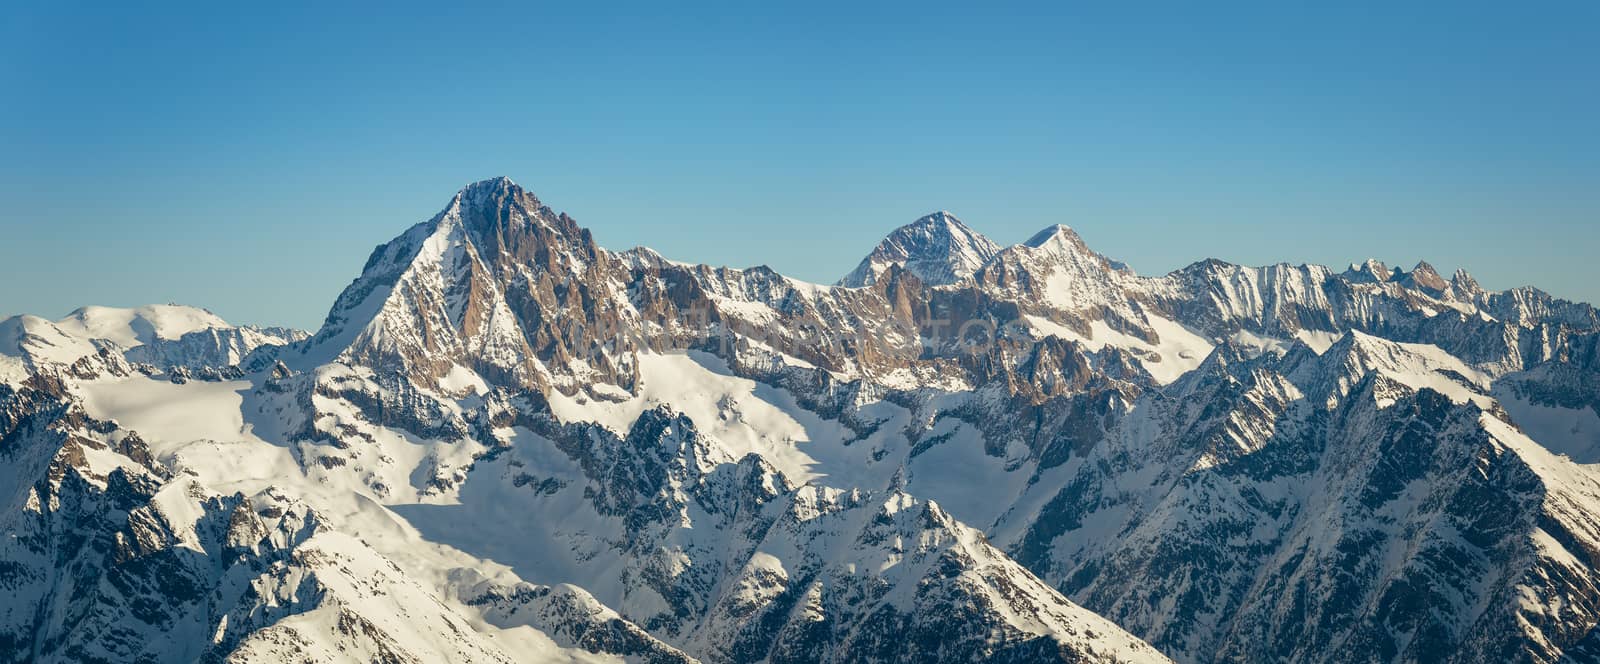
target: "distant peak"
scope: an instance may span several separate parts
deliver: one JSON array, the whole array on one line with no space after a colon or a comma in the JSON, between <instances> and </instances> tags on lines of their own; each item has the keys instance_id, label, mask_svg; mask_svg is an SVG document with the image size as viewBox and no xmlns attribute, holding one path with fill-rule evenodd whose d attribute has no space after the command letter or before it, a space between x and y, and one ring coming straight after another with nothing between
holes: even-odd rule
<instances>
[{"instance_id":1,"label":"distant peak","mask_svg":"<svg viewBox=\"0 0 1600 664\"><path fill-rule=\"evenodd\" d=\"M528 193L508 177L499 176L471 183L461 189L456 196L460 199L469 200L483 200L496 198L507 194L515 196Z\"/></svg>"},{"instance_id":2,"label":"distant peak","mask_svg":"<svg viewBox=\"0 0 1600 664\"><path fill-rule=\"evenodd\" d=\"M1465 294L1470 294L1482 292L1482 288L1472 275L1471 275L1464 269L1457 269L1454 274L1451 281L1452 286L1459 292Z\"/></svg>"},{"instance_id":3,"label":"distant peak","mask_svg":"<svg viewBox=\"0 0 1600 664\"><path fill-rule=\"evenodd\" d=\"M526 190L507 177L501 176L472 183L459 190L445 210L442 218L456 217L469 228L482 233L485 238L499 232L537 226L546 227L562 235L576 237L585 233L571 218L548 207L533 193Z\"/></svg>"},{"instance_id":4,"label":"distant peak","mask_svg":"<svg viewBox=\"0 0 1600 664\"><path fill-rule=\"evenodd\" d=\"M1125 263L1108 258L1091 249L1072 227L1056 223L1041 230L1020 246L1035 253L1053 256L1053 260L1095 265L1102 269L1120 272L1130 275L1134 274L1133 270Z\"/></svg>"},{"instance_id":5,"label":"distant peak","mask_svg":"<svg viewBox=\"0 0 1600 664\"><path fill-rule=\"evenodd\" d=\"M1408 286L1421 289L1433 295L1442 295L1449 285L1437 272L1433 266L1425 261L1419 261L1411 271L1403 276L1402 281Z\"/></svg>"},{"instance_id":6,"label":"distant peak","mask_svg":"<svg viewBox=\"0 0 1600 664\"><path fill-rule=\"evenodd\" d=\"M923 216L908 224L896 228L879 244L881 246L895 242L898 238L906 238L911 236L928 235L943 237L959 235L986 240L982 235L969 227L949 211L940 210Z\"/></svg>"},{"instance_id":7,"label":"distant peak","mask_svg":"<svg viewBox=\"0 0 1600 664\"><path fill-rule=\"evenodd\" d=\"M1071 227L1056 223L1041 230L1024 243L1028 247L1040 248L1055 242L1067 242L1073 245L1084 246L1082 239Z\"/></svg>"},{"instance_id":8,"label":"distant peak","mask_svg":"<svg viewBox=\"0 0 1600 664\"><path fill-rule=\"evenodd\" d=\"M1354 281L1365 282L1386 282L1395 277L1397 270L1389 268L1385 263L1375 258L1370 258L1360 263L1352 263L1347 270L1347 275L1354 277Z\"/></svg>"},{"instance_id":9,"label":"distant peak","mask_svg":"<svg viewBox=\"0 0 1600 664\"><path fill-rule=\"evenodd\" d=\"M1037 250L1047 251L1052 253L1094 256L1103 259L1099 254L1090 249L1074 229L1066 225L1056 224L1041 230L1023 244L1027 247ZM1126 268L1121 264L1116 262L1114 266L1120 269ZM1106 258L1108 265L1114 262Z\"/></svg>"},{"instance_id":10,"label":"distant peak","mask_svg":"<svg viewBox=\"0 0 1600 664\"><path fill-rule=\"evenodd\" d=\"M945 210L939 210L923 216L901 228L938 223L966 226L955 215Z\"/></svg>"},{"instance_id":11,"label":"distant peak","mask_svg":"<svg viewBox=\"0 0 1600 664\"><path fill-rule=\"evenodd\" d=\"M507 176L496 176L471 183L462 189L465 191L489 188L494 189L519 187L516 183Z\"/></svg>"},{"instance_id":12,"label":"distant peak","mask_svg":"<svg viewBox=\"0 0 1600 664\"><path fill-rule=\"evenodd\" d=\"M999 245L967 226L948 211L940 210L922 217L891 232L856 269L838 283L848 287L858 287L872 284L892 265L900 265L918 276L925 284L936 285L953 283L968 276L1000 250Z\"/></svg>"}]
</instances>

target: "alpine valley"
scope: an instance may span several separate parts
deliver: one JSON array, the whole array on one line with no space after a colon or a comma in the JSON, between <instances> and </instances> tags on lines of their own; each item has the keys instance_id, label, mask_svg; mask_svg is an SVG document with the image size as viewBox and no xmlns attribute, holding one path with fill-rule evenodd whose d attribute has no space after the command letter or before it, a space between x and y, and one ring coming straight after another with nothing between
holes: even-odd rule
<instances>
[{"instance_id":1,"label":"alpine valley","mask_svg":"<svg viewBox=\"0 0 1600 664\"><path fill-rule=\"evenodd\" d=\"M894 231L836 286L803 283L762 267L734 269L674 262L648 249L604 250L575 222L503 177L468 185L436 215L377 248L316 331L233 326L204 310L174 305L80 309L61 321L23 315L0 321L0 656L8 662L1295 662L1600 662L1600 312L1529 288L1487 292L1467 274L1364 263L1339 272L1317 265L1245 267L1209 259L1154 278L1093 252L1071 228L1049 227L1021 245L1001 247L942 211Z\"/></svg>"}]
</instances>

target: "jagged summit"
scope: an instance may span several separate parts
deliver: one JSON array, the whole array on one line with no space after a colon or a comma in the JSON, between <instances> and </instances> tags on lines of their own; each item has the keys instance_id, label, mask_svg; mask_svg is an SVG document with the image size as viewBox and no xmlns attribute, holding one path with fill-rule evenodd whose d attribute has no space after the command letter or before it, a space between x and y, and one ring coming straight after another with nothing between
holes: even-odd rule
<instances>
[{"instance_id":1,"label":"jagged summit","mask_svg":"<svg viewBox=\"0 0 1600 664\"><path fill-rule=\"evenodd\" d=\"M999 245L970 228L949 212L942 210L925 216L890 233L856 269L838 282L840 286L859 287L874 284L890 265L900 264L930 285L951 284L968 277L1001 250Z\"/></svg>"},{"instance_id":2,"label":"jagged summit","mask_svg":"<svg viewBox=\"0 0 1600 664\"><path fill-rule=\"evenodd\" d=\"M470 184L460 190L440 213L376 249L359 276L339 297L320 331L290 364L304 370L333 360L382 366L435 386L452 373L468 370L526 386L544 384L549 374L545 361L561 370L577 356L597 355L594 363L609 373L628 373L613 363L627 363L625 351L617 359L594 343L598 330L626 315L627 306L608 286L623 268L616 256L597 247L590 233L565 213L558 213L508 178L499 177ZM626 384L626 374L613 379Z\"/></svg>"},{"instance_id":3,"label":"jagged summit","mask_svg":"<svg viewBox=\"0 0 1600 664\"><path fill-rule=\"evenodd\" d=\"M1374 258L1370 258L1360 264L1352 263L1346 272L1352 281L1370 283L1389 281L1397 276L1398 268L1390 268L1385 263Z\"/></svg>"},{"instance_id":4,"label":"jagged summit","mask_svg":"<svg viewBox=\"0 0 1600 664\"><path fill-rule=\"evenodd\" d=\"M470 183L461 189L462 192L478 191L488 189L493 190L513 188L520 190L522 188L507 176L496 176Z\"/></svg>"},{"instance_id":5,"label":"jagged summit","mask_svg":"<svg viewBox=\"0 0 1600 664\"><path fill-rule=\"evenodd\" d=\"M1464 269L1457 269L1453 275L1451 282L1452 287L1459 292L1466 294L1475 294L1483 292L1483 290L1474 277Z\"/></svg>"},{"instance_id":6,"label":"jagged summit","mask_svg":"<svg viewBox=\"0 0 1600 664\"><path fill-rule=\"evenodd\" d=\"M587 234L568 215L556 211L543 203L536 194L523 188L507 177L501 176L472 183L459 190L444 210L435 218L434 223L448 223L458 221L475 232L476 240L483 244L496 245L505 240L507 235L530 226L547 228L555 233L576 238Z\"/></svg>"},{"instance_id":7,"label":"jagged summit","mask_svg":"<svg viewBox=\"0 0 1600 664\"><path fill-rule=\"evenodd\" d=\"M459 190L456 195L456 199L472 202L485 201L495 201L526 196L538 200L536 196L516 183L511 178L504 176L497 176L470 183Z\"/></svg>"},{"instance_id":8,"label":"jagged summit","mask_svg":"<svg viewBox=\"0 0 1600 664\"><path fill-rule=\"evenodd\" d=\"M457 191L440 215L442 217L450 217L452 212L459 214L462 210L481 209L492 209L520 203L531 204L532 208L537 209L542 206L537 197L517 184L507 176L497 176L468 184Z\"/></svg>"},{"instance_id":9,"label":"jagged summit","mask_svg":"<svg viewBox=\"0 0 1600 664\"><path fill-rule=\"evenodd\" d=\"M1450 284L1441 277L1433 266L1425 261L1419 261L1411 271L1404 274L1401 278L1406 286L1423 290L1431 295L1440 296L1450 289Z\"/></svg>"}]
</instances>

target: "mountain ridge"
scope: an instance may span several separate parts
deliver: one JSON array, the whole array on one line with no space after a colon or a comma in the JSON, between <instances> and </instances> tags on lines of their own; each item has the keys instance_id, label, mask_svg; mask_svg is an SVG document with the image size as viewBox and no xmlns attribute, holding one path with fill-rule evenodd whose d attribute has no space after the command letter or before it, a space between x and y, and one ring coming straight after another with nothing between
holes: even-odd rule
<instances>
[{"instance_id":1,"label":"mountain ridge","mask_svg":"<svg viewBox=\"0 0 1600 664\"><path fill-rule=\"evenodd\" d=\"M1600 447L1600 322L1593 308L1527 288L1487 293L1462 271L1447 283L1424 262L1408 273L1370 262L1339 273L1322 265L1244 267L1210 259L1149 278L1092 251L1072 229L1053 225L1027 243L998 248L961 278L913 265L969 265L971 243L921 243L902 257L873 249L861 286L808 285L765 268L735 269L672 262L645 248L614 253L507 178L465 186L438 214L377 248L314 335L258 344L244 353L138 363L144 351L62 333L92 350L59 363L41 355L0 384L1 453L45 459L4 480L17 520L54 510L35 488L63 479L91 498L118 468L139 469L168 512L204 512L208 495L238 495L261 520L291 502L315 511L331 536L265 545L244 515L231 542L307 562L340 536L364 542L333 552L399 570L438 618L467 630L422 641L396 637L406 618L363 607L341 576L310 562L282 569L326 576L321 623L281 617L231 631L178 596L153 601L220 634L241 660L294 653L328 660L336 648L426 656L445 651L514 654L494 644L524 637L540 658L632 657L649 661L1178 661L1555 660L1599 651L1600 471L1575 455ZM107 554L115 577L167 583L173 574L226 596L234 586L141 562L175 546L215 562L237 550L179 528L136 553L118 554L114 535L138 520L116 508L100 512L85 555ZM973 233L946 213L912 223ZM92 613L123 600L106 593L73 609ZM0 624L0 635L25 641L31 622ZM67 592L41 581L37 603ZM19 562L44 550L18 549L5 559ZM346 635L319 646L317 629Z\"/></svg>"}]
</instances>

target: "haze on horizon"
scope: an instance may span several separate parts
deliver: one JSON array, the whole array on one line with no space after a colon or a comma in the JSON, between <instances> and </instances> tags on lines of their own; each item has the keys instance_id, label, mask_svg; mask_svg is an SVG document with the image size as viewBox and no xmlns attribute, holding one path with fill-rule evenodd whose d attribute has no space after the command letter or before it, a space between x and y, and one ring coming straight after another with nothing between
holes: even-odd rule
<instances>
[{"instance_id":1,"label":"haze on horizon","mask_svg":"<svg viewBox=\"0 0 1600 664\"><path fill-rule=\"evenodd\" d=\"M374 247L436 213L463 184L504 174L579 221L608 249L647 245L676 260L739 266L765 264L797 278L829 284L847 273L890 230L935 210L948 210L1002 245L1019 242L1051 223L1074 226L1094 250L1155 275L1210 256L1242 264L1319 263L1337 267L1372 257L1406 269L1424 259L1445 273L1465 267L1488 289L1533 285L1565 298L1600 303L1600 161L1598 5L1570 1L1527 7L1439 2L1399 8L1380 3L1293 8L1274 3L1075 8L1043 5L1000 13L969 4L754 6L531 7L515 4L377 12L348 8L51 4L13 8L0 30L0 275L0 317L26 312L56 318L79 306L176 302L209 308L230 321L315 328Z\"/></svg>"}]
</instances>

